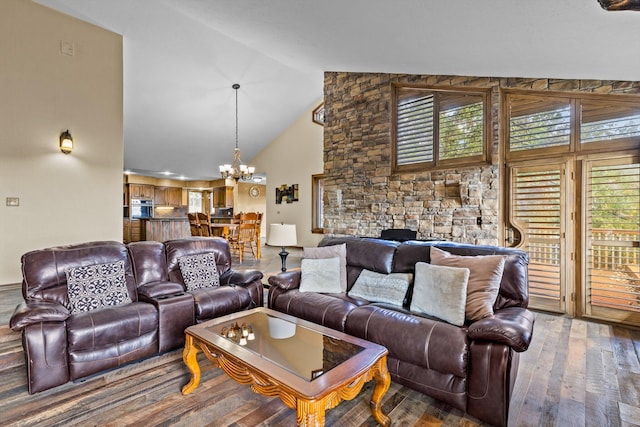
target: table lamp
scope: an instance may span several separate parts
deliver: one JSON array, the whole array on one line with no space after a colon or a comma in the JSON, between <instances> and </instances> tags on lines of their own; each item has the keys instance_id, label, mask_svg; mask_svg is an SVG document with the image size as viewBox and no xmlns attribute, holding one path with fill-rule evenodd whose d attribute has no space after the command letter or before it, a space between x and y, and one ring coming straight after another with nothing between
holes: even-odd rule
<instances>
[{"instance_id":1,"label":"table lamp","mask_svg":"<svg viewBox=\"0 0 640 427\"><path fill-rule=\"evenodd\" d=\"M285 249L286 246L293 246L297 245L296 228L295 224L270 224L270 229L268 241L268 244L272 246L281 246L281 251L279 254L282 261L282 272L286 272L286 260L288 253Z\"/></svg>"}]
</instances>

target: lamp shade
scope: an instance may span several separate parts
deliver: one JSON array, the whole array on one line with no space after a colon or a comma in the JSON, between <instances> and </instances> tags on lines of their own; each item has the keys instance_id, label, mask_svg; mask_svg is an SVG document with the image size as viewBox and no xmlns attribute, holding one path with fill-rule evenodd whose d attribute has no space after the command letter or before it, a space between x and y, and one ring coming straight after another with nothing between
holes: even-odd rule
<instances>
[{"instance_id":1,"label":"lamp shade","mask_svg":"<svg viewBox=\"0 0 640 427\"><path fill-rule=\"evenodd\" d=\"M268 240L268 244L272 246L295 246L297 243L296 228L295 224L270 224L269 236Z\"/></svg>"}]
</instances>

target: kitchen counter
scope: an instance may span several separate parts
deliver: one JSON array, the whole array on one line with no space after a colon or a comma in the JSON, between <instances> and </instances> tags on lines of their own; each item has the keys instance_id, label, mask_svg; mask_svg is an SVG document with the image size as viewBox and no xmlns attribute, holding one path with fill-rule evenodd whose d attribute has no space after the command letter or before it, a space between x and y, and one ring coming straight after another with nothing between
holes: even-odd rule
<instances>
[{"instance_id":1,"label":"kitchen counter","mask_svg":"<svg viewBox=\"0 0 640 427\"><path fill-rule=\"evenodd\" d=\"M141 230L144 234L141 236L141 240L149 240L163 242L167 240L190 237L191 235L188 218L172 217L168 217L166 218L156 218L142 219L142 225Z\"/></svg>"}]
</instances>

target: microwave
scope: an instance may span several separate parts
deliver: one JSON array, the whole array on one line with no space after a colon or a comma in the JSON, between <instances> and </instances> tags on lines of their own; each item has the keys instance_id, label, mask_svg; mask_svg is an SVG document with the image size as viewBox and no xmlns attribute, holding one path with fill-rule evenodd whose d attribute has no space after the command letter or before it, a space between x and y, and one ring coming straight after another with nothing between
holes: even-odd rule
<instances>
[{"instance_id":1,"label":"microwave","mask_svg":"<svg viewBox=\"0 0 640 427\"><path fill-rule=\"evenodd\" d=\"M153 218L153 200L137 199L131 199L131 218L137 219L140 218Z\"/></svg>"}]
</instances>

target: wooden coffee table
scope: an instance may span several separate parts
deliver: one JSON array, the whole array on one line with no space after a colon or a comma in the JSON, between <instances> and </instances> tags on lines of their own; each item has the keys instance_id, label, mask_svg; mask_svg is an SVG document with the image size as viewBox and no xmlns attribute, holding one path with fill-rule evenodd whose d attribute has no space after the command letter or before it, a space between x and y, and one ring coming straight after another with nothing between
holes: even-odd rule
<instances>
[{"instance_id":1,"label":"wooden coffee table","mask_svg":"<svg viewBox=\"0 0 640 427\"><path fill-rule=\"evenodd\" d=\"M366 382L376 380L370 404L371 412L379 425L390 426L390 419L381 411L381 402L390 385L390 376L386 363L388 351L382 346L266 308L261 307L225 316L186 329L186 342L182 358L191 373L191 378L181 391L185 395L194 391L200 382L201 372L196 356L201 350L210 361L237 382L250 385L253 391L262 395L279 397L285 405L297 411L297 423L301 426L324 426L326 410L333 408L343 400L351 400L359 393ZM246 341L240 342L243 328ZM236 331L235 336L229 333L232 329Z\"/></svg>"}]
</instances>

